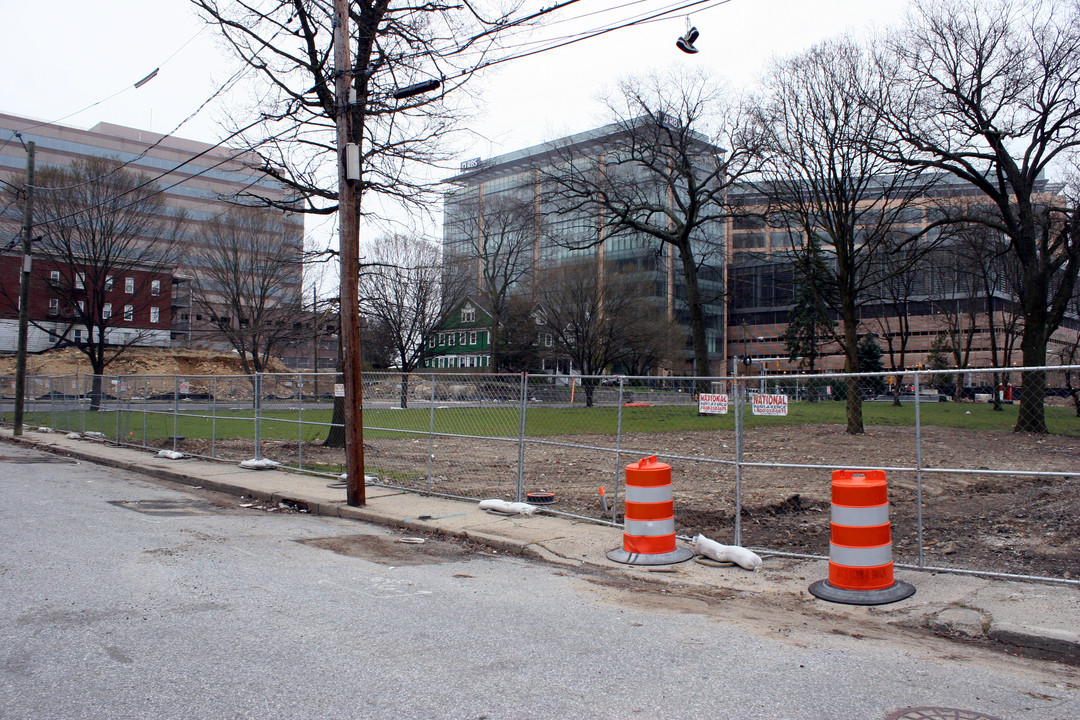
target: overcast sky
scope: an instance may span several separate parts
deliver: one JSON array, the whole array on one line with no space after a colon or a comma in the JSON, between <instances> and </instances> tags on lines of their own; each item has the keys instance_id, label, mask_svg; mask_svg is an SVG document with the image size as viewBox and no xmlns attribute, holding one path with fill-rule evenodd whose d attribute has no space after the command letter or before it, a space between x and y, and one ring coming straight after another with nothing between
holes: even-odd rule
<instances>
[{"instance_id":1,"label":"overcast sky","mask_svg":"<svg viewBox=\"0 0 1080 720\"><path fill-rule=\"evenodd\" d=\"M187 0L0 0L0 55L4 76L0 109L13 114L85 128L104 121L215 143L222 135L218 121L228 109L214 102L178 128L235 68L218 43L213 29L200 22ZM484 93L483 114L468 126L478 134L473 146L462 150L462 158L498 155L593 127L607 121L596 96L621 77L679 64L706 66L738 86L751 84L772 56L790 54L824 39L846 32L861 34L871 25L886 26L902 19L905 3L900 0L730 0L725 3L708 2L690 17L700 33L697 55L682 54L673 43L684 32L686 16L617 31L581 43L501 65L477 80ZM667 0L585 0L572 6L572 15L624 5L623 15L669 7ZM568 30L563 25L535 31L540 38L564 34ZM533 10L552 5L552 0L524 0L524 7ZM160 66L158 76L137 90L133 84ZM596 17L571 25L572 30L596 25Z\"/></svg>"}]
</instances>

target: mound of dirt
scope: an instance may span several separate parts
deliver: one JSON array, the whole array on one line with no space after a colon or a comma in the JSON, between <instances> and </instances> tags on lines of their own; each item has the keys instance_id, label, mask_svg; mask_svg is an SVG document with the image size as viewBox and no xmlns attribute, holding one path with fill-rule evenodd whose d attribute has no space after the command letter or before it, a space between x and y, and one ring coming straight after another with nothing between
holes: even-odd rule
<instances>
[{"instance_id":1,"label":"mound of dirt","mask_svg":"<svg viewBox=\"0 0 1080 720\"><path fill-rule=\"evenodd\" d=\"M107 375L238 375L244 373L240 359L234 352L172 348L129 348L106 368ZM27 374L59 376L91 373L87 356L77 349L71 347L28 356ZM0 375L14 375L16 360L13 355L0 357ZM272 360L268 372L289 372L288 368L280 361Z\"/></svg>"}]
</instances>

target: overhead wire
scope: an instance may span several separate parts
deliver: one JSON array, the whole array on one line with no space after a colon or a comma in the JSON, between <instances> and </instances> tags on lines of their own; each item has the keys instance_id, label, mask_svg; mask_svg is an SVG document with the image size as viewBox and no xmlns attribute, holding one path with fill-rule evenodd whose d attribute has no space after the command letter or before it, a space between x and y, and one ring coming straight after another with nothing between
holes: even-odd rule
<instances>
[{"instance_id":1,"label":"overhead wire","mask_svg":"<svg viewBox=\"0 0 1080 720\"><path fill-rule=\"evenodd\" d=\"M705 5L709 8L725 4L732 0L687 0L609 25L603 25L584 31L522 44L517 47L522 48L541 43L554 43L497 58L443 79L453 79L471 74L485 68L550 51L632 26L656 22L682 13L691 8ZM109 201L123 197L175 172L181 168L217 148L263 121L260 117L217 143L198 153L178 165L127 190ZM201 111L206 105L232 85L250 69L250 65L239 70L175 128L178 129ZM649 0L631 0L631 1L600 10L593 10L573 17L558 19L554 24L570 22L642 4ZM574 4L581 0L568 0L507 24L503 29L522 26L525 22ZM159 190L164 192L251 151L244 149L204 169ZM171 135L169 132L138 155L110 172L115 172L136 161ZM263 142L274 140L301 127L302 123L298 122L290 128L265 138ZM166 63L203 32L203 28L168 57ZM93 210L88 208L59 218L52 218L52 222L62 221ZM260 52L285 28L282 26L261 45ZM73 188L95 181L91 179L69 187ZM43 190L61 190L70 188L53 188L39 187ZM39 123L23 129L30 129L49 123ZM91 106L67 116L61 120L87 110ZM475 37L481 37L491 32L487 31ZM10 142L10 137L0 149Z\"/></svg>"},{"instance_id":2,"label":"overhead wire","mask_svg":"<svg viewBox=\"0 0 1080 720\"><path fill-rule=\"evenodd\" d=\"M0 147L0 152L16 137L22 132L48 125L55 125L112 99L137 87L142 80L134 84L130 84L102 99L96 101L79 110L70 113L52 121L42 121L21 128L13 132L11 137L4 140ZM204 26L186 41L157 66L156 71L163 67L192 42L205 32L208 26ZM150 76L141 76L145 79Z\"/></svg>"}]
</instances>

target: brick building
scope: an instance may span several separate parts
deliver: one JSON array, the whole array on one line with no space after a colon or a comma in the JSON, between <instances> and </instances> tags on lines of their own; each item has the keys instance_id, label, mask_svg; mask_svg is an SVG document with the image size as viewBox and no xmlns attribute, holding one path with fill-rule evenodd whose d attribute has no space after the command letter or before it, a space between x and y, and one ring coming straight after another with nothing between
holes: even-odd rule
<instances>
[{"instance_id":1,"label":"brick building","mask_svg":"<svg viewBox=\"0 0 1080 720\"><path fill-rule=\"evenodd\" d=\"M223 345L212 313L199 309L193 301L192 281L204 274L205 227L232 207L226 200L241 194L279 199L286 197L284 188L251 167L250 158L234 149L102 122L87 130L0 113L0 176L8 188L21 188L25 180L26 152L23 144L34 141L37 172L50 167L69 167L76 159L99 158L120 161L127 171L143 175L160 186L164 214L180 222L178 259L168 276L153 278L160 285L160 295L152 295L151 283L134 282L137 289L146 284L146 299L141 292L132 293L133 304L121 297L109 302L111 312L122 313L125 306L132 305L132 326L117 326L118 338L140 327L135 344L216 347ZM16 307L10 300L18 297L18 277L6 265L20 261L22 210L20 203L0 202L0 247L6 262L2 277L0 307L0 352L14 350ZM78 302L78 298L54 297L59 286L37 272L45 266L36 264L31 307L38 319L51 325L64 321L65 301ZM303 215L266 210L271 233L293 249L298 259L303 254ZM303 269L298 261L286 274L274 291L300 307ZM42 349L47 332L31 329L35 349ZM70 333L50 340L52 345L75 341L75 326ZM49 316L49 301L57 300L56 315ZM156 238L151 234L144 241L152 244ZM150 323L151 309L159 320ZM124 292L115 286L106 293ZM135 310L145 304L145 313Z\"/></svg>"}]
</instances>

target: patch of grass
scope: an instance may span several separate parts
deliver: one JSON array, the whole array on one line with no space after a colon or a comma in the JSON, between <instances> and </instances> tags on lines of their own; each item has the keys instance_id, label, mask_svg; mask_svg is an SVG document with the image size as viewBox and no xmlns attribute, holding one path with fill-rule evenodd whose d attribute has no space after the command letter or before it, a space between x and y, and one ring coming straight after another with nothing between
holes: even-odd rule
<instances>
[{"instance_id":1,"label":"patch of grass","mask_svg":"<svg viewBox=\"0 0 1080 720\"><path fill-rule=\"evenodd\" d=\"M114 439L118 434L134 442L163 440L176 434L193 439L228 438L255 438L255 411L230 409L213 416L202 415L207 411L192 408L178 415L131 412L110 412L28 413L27 426L48 425L59 429L94 430ZM520 422L517 407L451 407L432 410L425 408L394 409L368 408L364 410L365 438L414 438L428 433L433 426L435 433L499 438L518 437ZM567 407L531 406L527 409L525 435L539 437L579 434L615 435L619 426L619 407ZM699 416L695 405L622 408L622 432L627 433L734 430L734 414ZM952 427L972 430L1011 431L1017 420L1018 405L1007 405L995 412L990 404L952 403L925 403L920 405L920 423L925 426ZM301 426L297 412L283 409L261 412L258 431L261 439L302 439L306 442L322 442L330 428L331 410L305 410ZM789 426L808 424L846 424L845 403L833 401L790 403L788 416L754 416L747 406L745 417L746 427ZM888 402L867 402L863 404L864 426L914 426L916 408L911 401L897 407ZM1071 407L1046 407L1046 423L1051 433L1080 437L1080 421Z\"/></svg>"}]
</instances>

